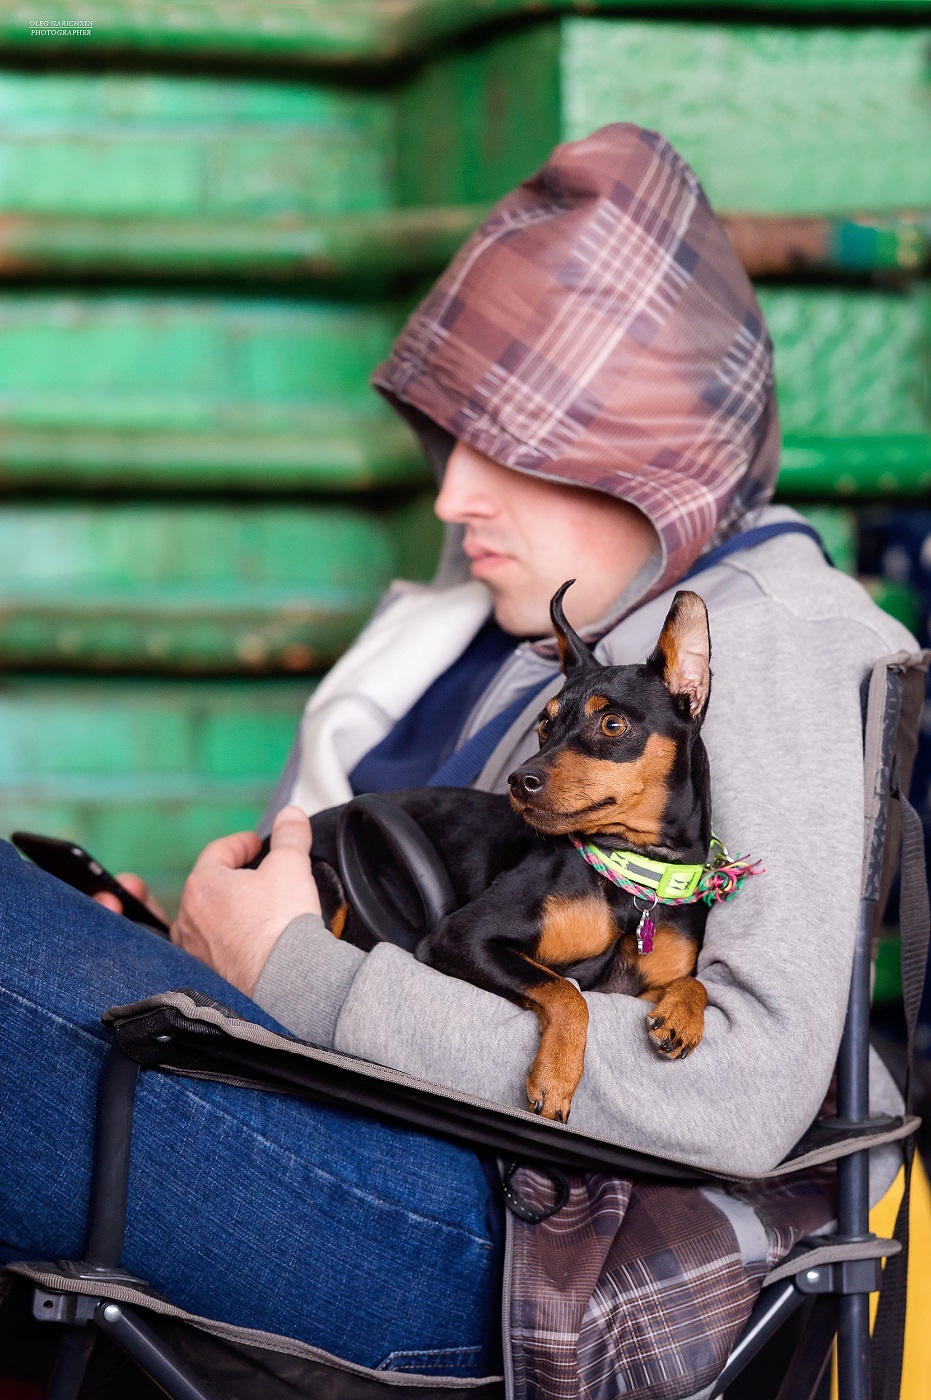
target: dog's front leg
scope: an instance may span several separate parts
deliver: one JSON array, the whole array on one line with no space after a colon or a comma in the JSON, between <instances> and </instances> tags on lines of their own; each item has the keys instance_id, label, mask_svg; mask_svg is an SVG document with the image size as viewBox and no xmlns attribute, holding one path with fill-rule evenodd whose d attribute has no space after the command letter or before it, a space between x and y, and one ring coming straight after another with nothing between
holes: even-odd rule
<instances>
[{"instance_id":1,"label":"dog's front leg","mask_svg":"<svg viewBox=\"0 0 931 1400\"><path fill-rule=\"evenodd\" d=\"M422 941L416 952L417 958L442 972L461 978L535 1012L540 1025L541 1041L526 1082L529 1106L535 1113L565 1122L583 1069L589 1012L584 998L575 985L534 958L541 940L535 899L529 899L523 883L511 871L502 875L476 900L447 917L437 930Z\"/></svg>"},{"instance_id":2,"label":"dog's front leg","mask_svg":"<svg viewBox=\"0 0 931 1400\"><path fill-rule=\"evenodd\" d=\"M573 983L536 964L530 964L545 975L545 979L525 991L525 1001L537 1015L541 1030L540 1045L526 1081L527 1096L531 1109L536 1113L563 1123L568 1120L572 1099L583 1072L589 1017L587 1002Z\"/></svg>"}]
</instances>

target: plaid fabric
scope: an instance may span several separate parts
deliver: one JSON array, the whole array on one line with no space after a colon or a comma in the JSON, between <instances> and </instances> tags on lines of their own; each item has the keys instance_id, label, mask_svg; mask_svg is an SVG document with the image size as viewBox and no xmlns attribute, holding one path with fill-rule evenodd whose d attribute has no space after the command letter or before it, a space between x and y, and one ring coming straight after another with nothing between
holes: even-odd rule
<instances>
[{"instance_id":1,"label":"plaid fabric","mask_svg":"<svg viewBox=\"0 0 931 1400\"><path fill-rule=\"evenodd\" d=\"M607 492L635 504L651 519L664 545L665 563L654 593L674 582L705 549L751 523L771 495L778 468L779 440L769 337L750 283L692 171L660 135L629 124L615 124L577 143L558 146L544 167L500 202L459 253L410 320L372 381L400 411L410 407L501 464L552 479Z\"/></svg>"},{"instance_id":2,"label":"plaid fabric","mask_svg":"<svg viewBox=\"0 0 931 1400\"><path fill-rule=\"evenodd\" d=\"M516 1220L510 1317L516 1400L678 1400L695 1395L715 1380L741 1333L766 1273L801 1237L833 1218L833 1190L829 1177L727 1188L731 1212L744 1222L737 1233L715 1190L594 1174L571 1178L568 1205L538 1226ZM552 1198L552 1188L543 1174L524 1167L511 1183L537 1210Z\"/></svg>"}]
</instances>

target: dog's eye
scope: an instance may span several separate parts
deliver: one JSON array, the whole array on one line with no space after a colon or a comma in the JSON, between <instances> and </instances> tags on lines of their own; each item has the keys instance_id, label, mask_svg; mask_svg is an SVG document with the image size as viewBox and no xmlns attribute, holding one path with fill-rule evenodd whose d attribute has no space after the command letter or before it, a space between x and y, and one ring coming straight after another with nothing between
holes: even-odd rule
<instances>
[{"instance_id":1,"label":"dog's eye","mask_svg":"<svg viewBox=\"0 0 931 1400\"><path fill-rule=\"evenodd\" d=\"M616 714L606 714L602 719L600 727L602 732L606 737L615 738L622 734L627 729L627 723L623 718Z\"/></svg>"},{"instance_id":2,"label":"dog's eye","mask_svg":"<svg viewBox=\"0 0 931 1400\"><path fill-rule=\"evenodd\" d=\"M538 727L538 737L541 744L545 742L551 731L552 725L552 721L549 717L545 716L540 721Z\"/></svg>"}]
</instances>

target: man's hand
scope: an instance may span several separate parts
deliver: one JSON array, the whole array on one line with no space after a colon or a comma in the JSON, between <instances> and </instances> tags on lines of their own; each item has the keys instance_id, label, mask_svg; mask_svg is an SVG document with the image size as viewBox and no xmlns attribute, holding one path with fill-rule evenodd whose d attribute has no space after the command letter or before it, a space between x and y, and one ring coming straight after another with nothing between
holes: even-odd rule
<instances>
[{"instance_id":1,"label":"man's hand","mask_svg":"<svg viewBox=\"0 0 931 1400\"><path fill-rule=\"evenodd\" d=\"M320 900L310 866L311 829L309 819L299 808L291 806L280 810L272 828L270 851L257 870L240 869L259 852L261 841L253 832L242 832L214 841L203 850L184 886L178 917L171 930L171 940L208 965L245 994L252 995L272 948L288 924L301 913L321 913Z\"/></svg>"}]
</instances>

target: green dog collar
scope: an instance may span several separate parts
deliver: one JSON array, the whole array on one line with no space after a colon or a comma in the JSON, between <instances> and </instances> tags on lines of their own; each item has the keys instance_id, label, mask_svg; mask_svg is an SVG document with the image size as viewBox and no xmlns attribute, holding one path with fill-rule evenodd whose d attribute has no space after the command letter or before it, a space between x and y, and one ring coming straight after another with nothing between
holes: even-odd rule
<instances>
[{"instance_id":1,"label":"green dog collar","mask_svg":"<svg viewBox=\"0 0 931 1400\"><path fill-rule=\"evenodd\" d=\"M764 873L758 863L744 857L730 857L723 843L712 833L708 861L701 865L658 861L640 854L622 850L606 851L591 842L583 842L574 836L570 838L586 862L611 882L630 893L653 897L653 903L680 904L704 901L709 904L726 901L738 892L747 876Z\"/></svg>"},{"instance_id":2,"label":"green dog collar","mask_svg":"<svg viewBox=\"0 0 931 1400\"><path fill-rule=\"evenodd\" d=\"M589 847L595 851L608 869L626 882L654 892L658 901L663 902L679 899L687 900L697 889L705 870L705 865L692 865L663 862L624 851L608 851L595 847Z\"/></svg>"}]
</instances>

